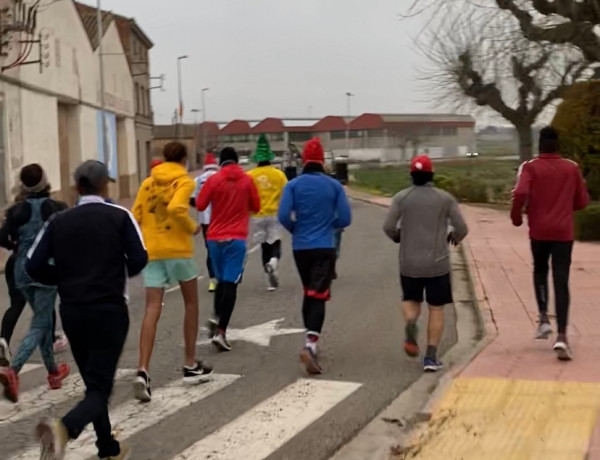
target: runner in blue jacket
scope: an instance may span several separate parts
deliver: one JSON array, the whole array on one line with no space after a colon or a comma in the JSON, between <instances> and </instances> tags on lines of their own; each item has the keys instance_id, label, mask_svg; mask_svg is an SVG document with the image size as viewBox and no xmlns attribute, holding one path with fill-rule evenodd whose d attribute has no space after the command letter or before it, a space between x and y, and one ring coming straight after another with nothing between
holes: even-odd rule
<instances>
[{"instance_id":1,"label":"runner in blue jacket","mask_svg":"<svg viewBox=\"0 0 600 460\"><path fill-rule=\"evenodd\" d=\"M325 318L325 302L330 299L330 289L335 271L336 256L334 234L337 229L342 229L351 225L351 210L344 189L340 183L325 174L323 166L324 162L324 152L319 139L312 139L306 143L303 153L304 170L301 175L287 184L284 190L278 213L279 222L293 235L293 248L295 261L304 287L304 295L302 311L304 323L307 331L305 345L301 353L301 360L310 374L320 374L322 370L318 362L317 345Z\"/></svg>"}]
</instances>

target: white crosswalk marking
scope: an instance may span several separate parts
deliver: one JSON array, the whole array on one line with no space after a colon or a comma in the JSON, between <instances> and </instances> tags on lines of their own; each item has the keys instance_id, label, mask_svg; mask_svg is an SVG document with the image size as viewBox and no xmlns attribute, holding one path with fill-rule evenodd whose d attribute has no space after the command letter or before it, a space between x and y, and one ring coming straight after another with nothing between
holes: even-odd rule
<instances>
[{"instance_id":1,"label":"white crosswalk marking","mask_svg":"<svg viewBox=\"0 0 600 460\"><path fill-rule=\"evenodd\" d=\"M236 381L241 376L237 375L214 374L209 382L193 386L185 384L180 380L159 388L153 392L152 401L146 405L132 400L121 405L111 411L110 415L114 430L118 431L120 440L126 439L146 429L186 407L208 397ZM66 456L69 460L85 460L97 454L95 443L95 435L93 431L87 429L79 438L68 445ZM35 446L14 456L9 460L39 460L39 447Z\"/></svg>"},{"instance_id":2,"label":"white crosswalk marking","mask_svg":"<svg viewBox=\"0 0 600 460\"><path fill-rule=\"evenodd\" d=\"M58 390L49 390L47 383L21 394L18 403L14 404L4 400L0 401L0 426L10 423L12 423L48 409L55 405L59 404L84 393L84 386L83 382L78 374L74 374L64 380L62 389ZM119 379L135 375L137 371L134 369L118 369L116 378Z\"/></svg>"},{"instance_id":3,"label":"white crosswalk marking","mask_svg":"<svg viewBox=\"0 0 600 460\"><path fill-rule=\"evenodd\" d=\"M318 419L329 410L357 390L362 385L356 383L316 380L300 380L281 391L207 437L201 440L173 458L173 460L263 460L273 453L302 430Z\"/></svg>"}]
</instances>

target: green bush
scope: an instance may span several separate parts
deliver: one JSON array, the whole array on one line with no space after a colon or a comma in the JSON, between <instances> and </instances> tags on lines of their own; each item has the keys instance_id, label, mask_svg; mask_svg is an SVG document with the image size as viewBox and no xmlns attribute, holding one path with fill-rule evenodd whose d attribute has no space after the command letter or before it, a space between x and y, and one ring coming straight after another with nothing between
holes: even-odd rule
<instances>
[{"instance_id":1,"label":"green bush","mask_svg":"<svg viewBox=\"0 0 600 460\"><path fill-rule=\"evenodd\" d=\"M446 191L451 194L460 201L475 203L487 203L489 200L486 183L481 180L466 176L453 178L442 174L435 176L434 181L435 185L439 188Z\"/></svg>"},{"instance_id":2,"label":"green bush","mask_svg":"<svg viewBox=\"0 0 600 460\"><path fill-rule=\"evenodd\" d=\"M580 241L600 241L600 203L593 203L584 210L576 213L575 224L575 231L576 239Z\"/></svg>"}]
</instances>

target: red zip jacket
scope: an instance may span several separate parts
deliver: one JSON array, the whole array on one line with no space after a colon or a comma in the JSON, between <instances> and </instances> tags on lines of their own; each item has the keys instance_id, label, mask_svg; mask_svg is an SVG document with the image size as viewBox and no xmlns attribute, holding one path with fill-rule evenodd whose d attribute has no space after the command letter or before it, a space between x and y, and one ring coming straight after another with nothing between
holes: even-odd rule
<instances>
[{"instance_id":1,"label":"red zip jacket","mask_svg":"<svg viewBox=\"0 0 600 460\"><path fill-rule=\"evenodd\" d=\"M537 158L528 162L523 163L519 169L516 187L513 191L511 216L514 226L519 226L523 223L522 214L523 209L526 205L530 232L530 238L534 240L549 241L574 241L574 211L580 210L586 207L590 200L586 184L579 168L575 162L563 158L557 154L550 154L544 153Z\"/></svg>"},{"instance_id":2,"label":"red zip jacket","mask_svg":"<svg viewBox=\"0 0 600 460\"><path fill-rule=\"evenodd\" d=\"M203 211L212 204L211 221L207 235L207 240L214 240L247 239L250 213L258 213L260 209L260 199L252 178L237 164L230 164L222 167L220 171L209 178L202 188L196 203L198 211Z\"/></svg>"}]
</instances>

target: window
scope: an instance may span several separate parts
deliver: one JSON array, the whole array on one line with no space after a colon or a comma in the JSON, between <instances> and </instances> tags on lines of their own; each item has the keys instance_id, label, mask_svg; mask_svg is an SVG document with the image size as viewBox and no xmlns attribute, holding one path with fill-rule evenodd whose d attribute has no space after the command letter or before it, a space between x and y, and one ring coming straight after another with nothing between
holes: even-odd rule
<instances>
[{"instance_id":1,"label":"window","mask_svg":"<svg viewBox=\"0 0 600 460\"><path fill-rule=\"evenodd\" d=\"M139 88L139 84L137 83L134 84L135 96L134 94L135 102L135 110L136 114L139 114L140 112L140 99L139 94L140 96Z\"/></svg>"},{"instance_id":2,"label":"window","mask_svg":"<svg viewBox=\"0 0 600 460\"><path fill-rule=\"evenodd\" d=\"M360 130L351 130L350 133L350 138L360 138L364 137L364 132Z\"/></svg>"},{"instance_id":3,"label":"window","mask_svg":"<svg viewBox=\"0 0 600 460\"><path fill-rule=\"evenodd\" d=\"M141 109L141 114L145 115L146 113L146 105L145 94L145 90L144 86L141 86L140 89Z\"/></svg>"},{"instance_id":4,"label":"window","mask_svg":"<svg viewBox=\"0 0 600 460\"><path fill-rule=\"evenodd\" d=\"M284 140L284 134L282 133L273 133L267 135L270 141L273 142L280 142Z\"/></svg>"},{"instance_id":5,"label":"window","mask_svg":"<svg viewBox=\"0 0 600 460\"><path fill-rule=\"evenodd\" d=\"M457 128L455 127L443 127L442 130L442 136L456 136L457 134Z\"/></svg>"},{"instance_id":6,"label":"window","mask_svg":"<svg viewBox=\"0 0 600 460\"><path fill-rule=\"evenodd\" d=\"M345 139L346 137L346 131L333 131L329 134L331 134L331 140L336 140Z\"/></svg>"},{"instance_id":7,"label":"window","mask_svg":"<svg viewBox=\"0 0 600 460\"><path fill-rule=\"evenodd\" d=\"M312 137L312 133L308 132L292 132L290 133L289 134L289 141L292 142L305 142L311 139Z\"/></svg>"},{"instance_id":8,"label":"window","mask_svg":"<svg viewBox=\"0 0 600 460\"><path fill-rule=\"evenodd\" d=\"M150 117L152 116L152 110L150 98L150 92L149 88L146 88L146 95L145 93L146 99L146 103L147 111L146 115Z\"/></svg>"}]
</instances>

